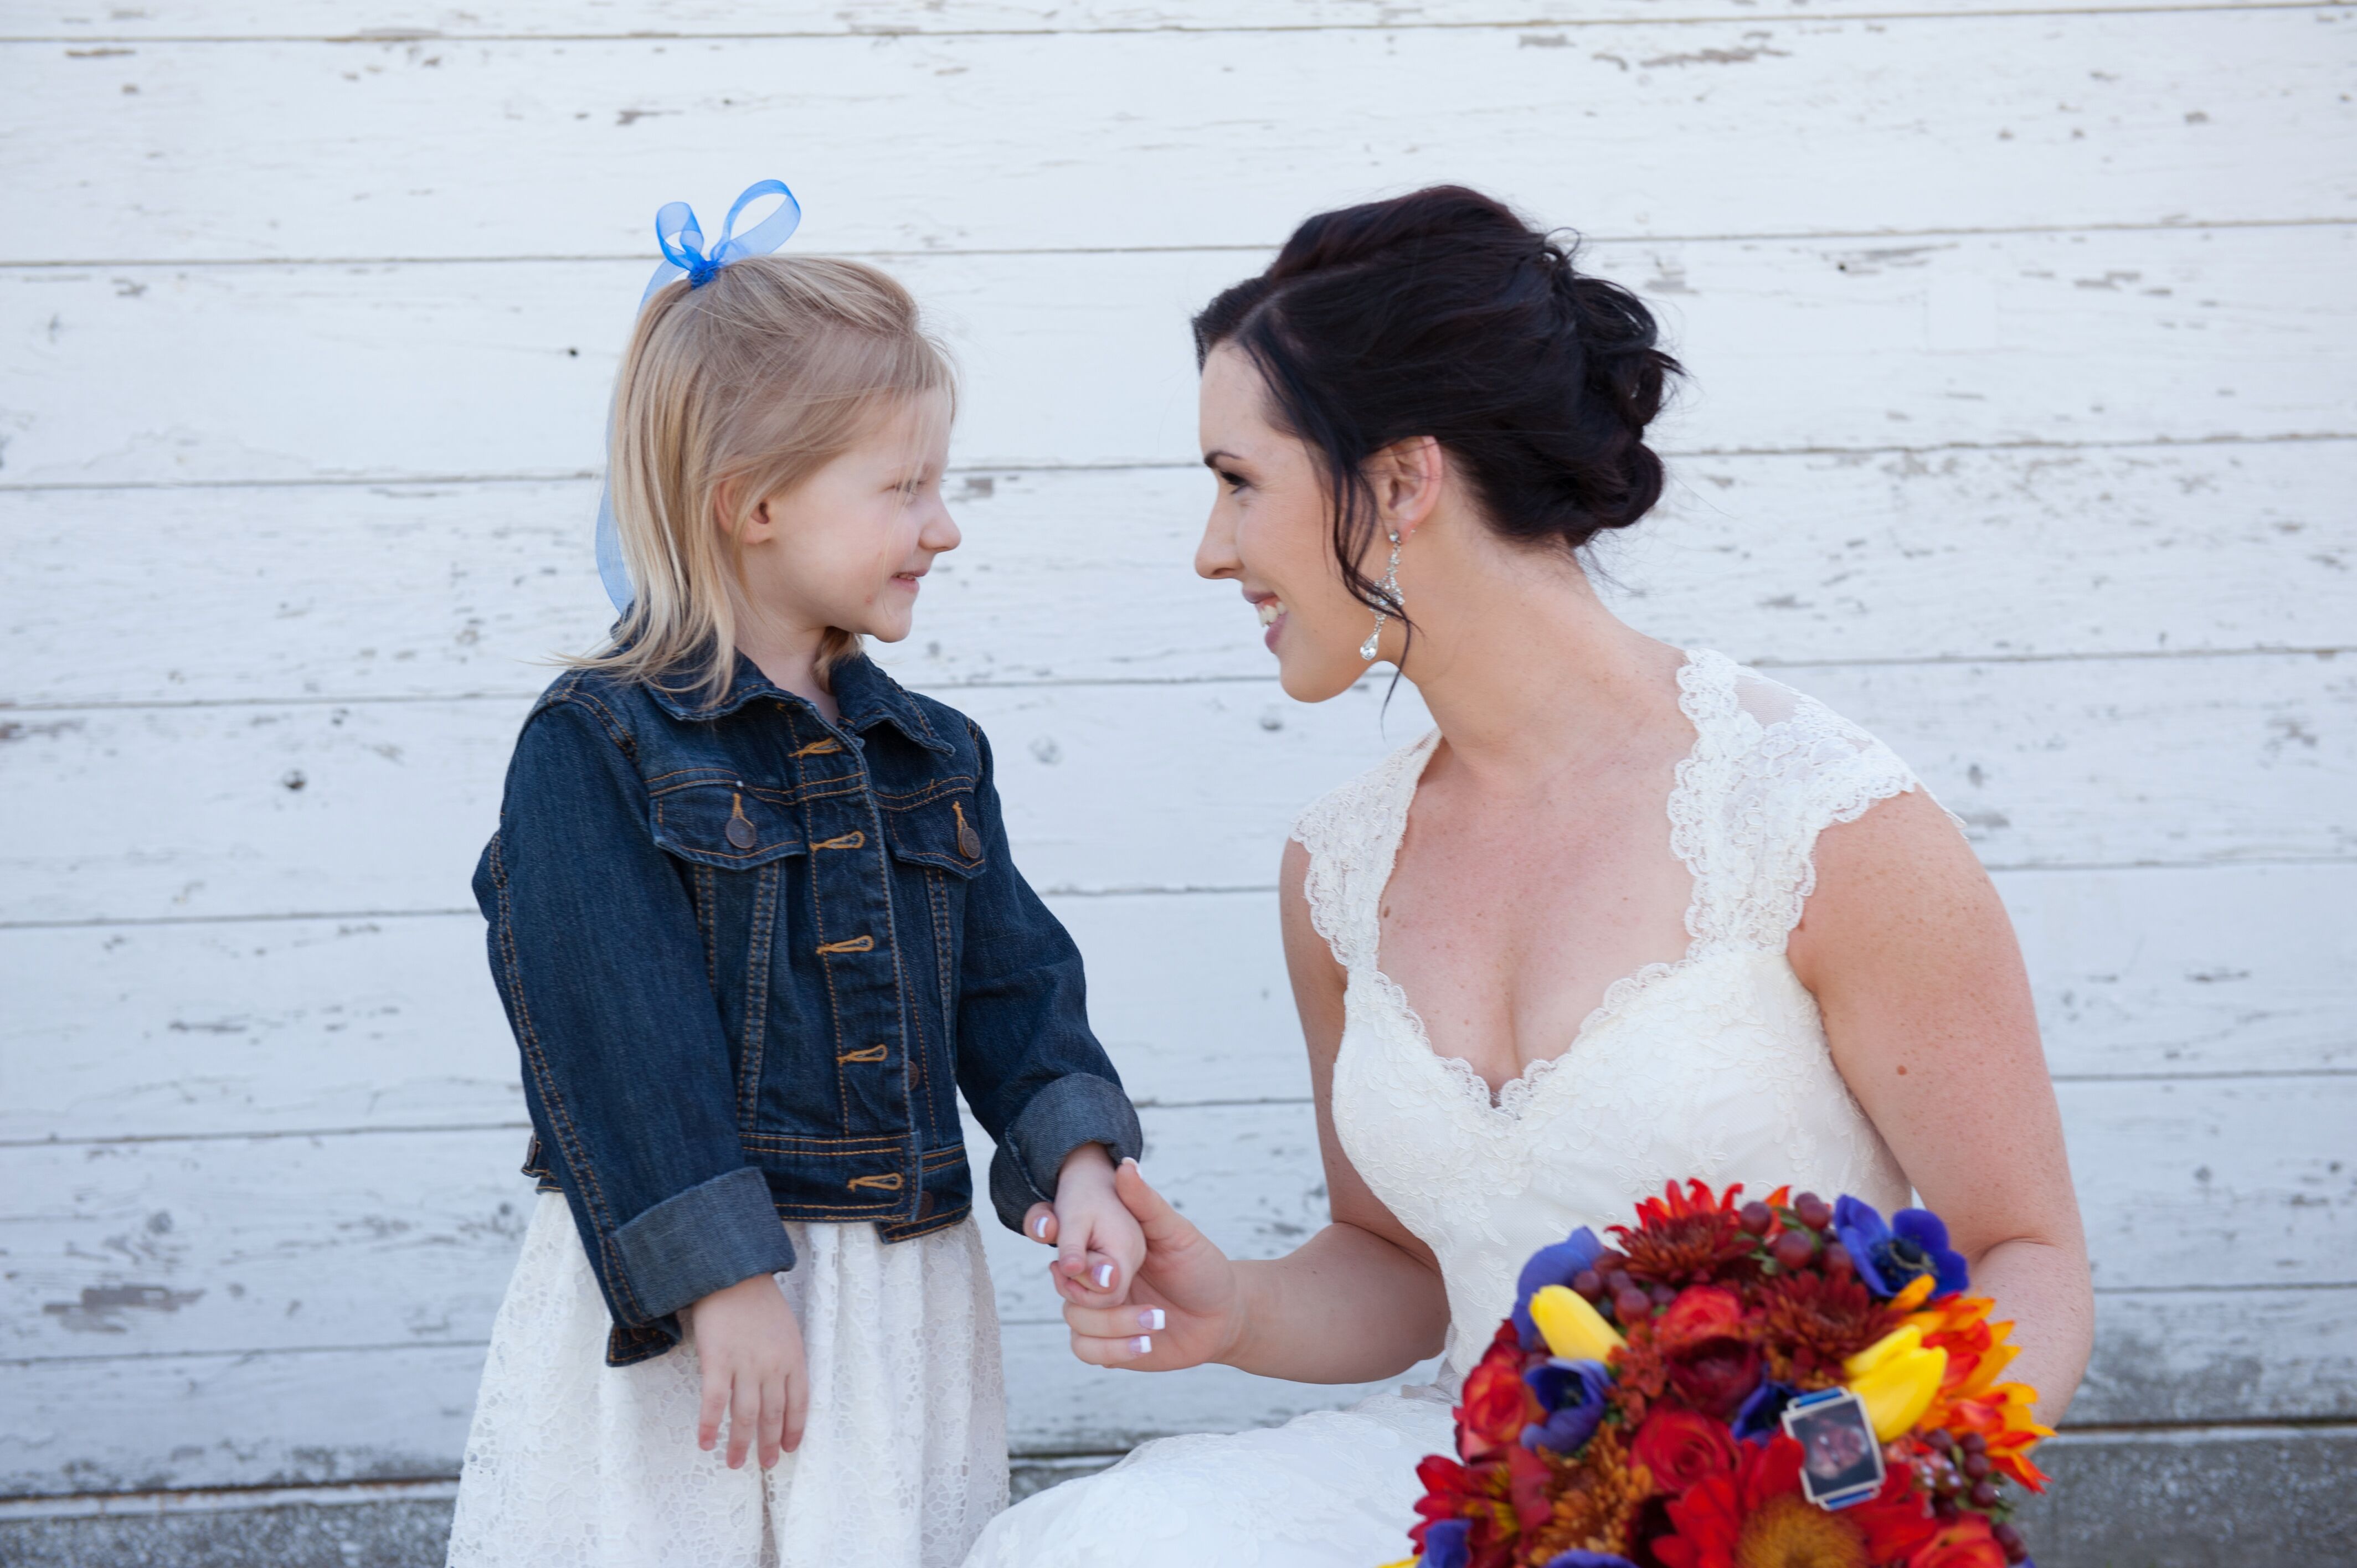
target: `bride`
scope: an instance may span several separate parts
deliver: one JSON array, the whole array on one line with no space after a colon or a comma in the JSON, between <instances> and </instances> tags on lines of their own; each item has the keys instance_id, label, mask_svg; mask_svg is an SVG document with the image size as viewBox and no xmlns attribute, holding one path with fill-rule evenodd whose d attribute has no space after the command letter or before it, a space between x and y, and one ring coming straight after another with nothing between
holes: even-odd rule
<instances>
[{"instance_id":1,"label":"bride","mask_svg":"<svg viewBox=\"0 0 2357 1568\"><path fill-rule=\"evenodd\" d=\"M1919 1192L2018 1330L2017 1377L2042 1390L2041 1419L2061 1412L2089 1355L2093 1303L2082 1231L2024 972L2004 909L1966 842L1895 754L1822 705L1713 651L1675 650L1628 628L1601 605L1574 553L1601 532L1635 523L1660 495L1663 467L1641 439L1677 367L1641 304L1486 196L1448 187L1311 218L1265 273L1223 292L1197 319L1203 454L1221 487L1195 564L1255 605L1291 697L1329 700L1386 659L1416 682L1438 728L1307 810L1280 870L1284 944L1310 1060L1332 1223L1278 1261L1232 1262L1125 1165L1119 1181L1150 1247L1127 1305L1064 1308L1082 1360L1154 1372L1216 1361L1270 1377L1341 1384L1392 1377L1445 1348L1441 1380L1265 1430L1151 1442L1108 1472L1044 1491L995 1520L968 1568L1279 1564L1366 1568L1405 1555L1420 1456L1452 1450L1451 1396L1511 1304L1521 1262L1581 1224L1602 1230L1673 1177L1858 1196L1889 1214Z\"/></svg>"}]
</instances>

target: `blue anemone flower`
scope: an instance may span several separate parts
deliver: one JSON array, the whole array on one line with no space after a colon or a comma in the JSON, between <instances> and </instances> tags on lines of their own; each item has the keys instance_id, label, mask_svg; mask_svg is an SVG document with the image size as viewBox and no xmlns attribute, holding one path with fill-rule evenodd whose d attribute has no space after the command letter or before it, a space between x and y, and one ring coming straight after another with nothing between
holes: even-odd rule
<instances>
[{"instance_id":1,"label":"blue anemone flower","mask_svg":"<svg viewBox=\"0 0 2357 1568\"><path fill-rule=\"evenodd\" d=\"M1852 1197L1843 1195L1835 1206L1835 1230L1862 1281L1879 1298L1894 1297L1919 1275L1932 1274L1935 1280L1934 1294L1943 1296L1964 1291L1969 1283L1966 1260L1948 1247L1948 1233L1943 1221L1929 1209L1900 1209L1887 1227L1878 1210Z\"/></svg>"},{"instance_id":2,"label":"blue anemone flower","mask_svg":"<svg viewBox=\"0 0 2357 1568\"><path fill-rule=\"evenodd\" d=\"M1460 1518L1436 1521L1426 1533L1420 1555L1421 1568L1465 1568L1469 1558L1467 1541L1470 1522Z\"/></svg>"},{"instance_id":3,"label":"blue anemone flower","mask_svg":"<svg viewBox=\"0 0 2357 1568\"><path fill-rule=\"evenodd\" d=\"M1601 1363L1591 1360L1569 1361L1552 1359L1525 1372L1523 1378L1549 1414L1544 1422L1524 1425L1520 1439L1523 1446L1534 1451L1544 1449L1568 1455L1581 1449L1600 1423L1613 1380Z\"/></svg>"},{"instance_id":4,"label":"blue anemone flower","mask_svg":"<svg viewBox=\"0 0 2357 1568\"><path fill-rule=\"evenodd\" d=\"M1604 1247L1590 1230L1584 1226L1575 1230L1566 1240L1540 1249L1524 1265L1518 1279L1516 1299L1512 1314L1524 1351L1542 1349L1544 1340L1529 1313L1531 1300L1538 1290L1552 1283L1568 1287L1578 1273L1592 1267Z\"/></svg>"},{"instance_id":5,"label":"blue anemone flower","mask_svg":"<svg viewBox=\"0 0 2357 1568\"><path fill-rule=\"evenodd\" d=\"M1636 1564L1618 1554L1575 1549L1558 1554L1547 1561L1544 1568L1636 1568Z\"/></svg>"},{"instance_id":6,"label":"blue anemone flower","mask_svg":"<svg viewBox=\"0 0 2357 1568\"><path fill-rule=\"evenodd\" d=\"M1798 1391L1790 1385L1764 1380L1737 1410L1731 1423L1732 1434L1738 1440L1765 1442L1781 1431L1781 1411Z\"/></svg>"}]
</instances>

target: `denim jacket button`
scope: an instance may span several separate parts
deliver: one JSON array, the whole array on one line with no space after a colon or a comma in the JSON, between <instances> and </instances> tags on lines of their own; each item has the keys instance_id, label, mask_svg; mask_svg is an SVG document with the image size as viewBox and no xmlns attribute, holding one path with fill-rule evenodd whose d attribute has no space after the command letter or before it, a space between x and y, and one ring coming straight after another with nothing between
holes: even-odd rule
<instances>
[{"instance_id":1,"label":"denim jacket button","mask_svg":"<svg viewBox=\"0 0 2357 1568\"><path fill-rule=\"evenodd\" d=\"M734 816L726 823L723 832L731 845L739 850L749 850L756 842L757 834L752 823L743 816Z\"/></svg>"},{"instance_id":2,"label":"denim jacket button","mask_svg":"<svg viewBox=\"0 0 2357 1568\"><path fill-rule=\"evenodd\" d=\"M931 1190L921 1192L916 1212L916 1219L922 1220L931 1218L936 1208L935 1196Z\"/></svg>"}]
</instances>

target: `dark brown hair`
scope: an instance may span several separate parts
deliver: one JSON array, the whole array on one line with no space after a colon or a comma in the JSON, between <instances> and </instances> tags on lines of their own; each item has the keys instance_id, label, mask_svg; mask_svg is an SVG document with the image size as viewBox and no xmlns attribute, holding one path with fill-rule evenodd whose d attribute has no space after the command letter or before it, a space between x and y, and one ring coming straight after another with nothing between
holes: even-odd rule
<instances>
[{"instance_id":1,"label":"dark brown hair","mask_svg":"<svg viewBox=\"0 0 2357 1568\"><path fill-rule=\"evenodd\" d=\"M1400 613L1357 564L1372 541L1377 514L1364 466L1374 454L1399 441L1430 435L1451 455L1491 527L1511 539L1577 550L1601 532L1635 523L1661 497L1663 464L1641 439L1682 366L1660 348L1654 317L1630 290L1575 270L1576 242L1536 231L1500 201L1463 187L1445 186L1314 216L1300 225L1265 272L1220 293L1193 321L1199 362L1226 342L1248 353L1268 386L1272 421L1317 452L1334 499L1332 544L1346 585L1369 608Z\"/></svg>"}]
</instances>

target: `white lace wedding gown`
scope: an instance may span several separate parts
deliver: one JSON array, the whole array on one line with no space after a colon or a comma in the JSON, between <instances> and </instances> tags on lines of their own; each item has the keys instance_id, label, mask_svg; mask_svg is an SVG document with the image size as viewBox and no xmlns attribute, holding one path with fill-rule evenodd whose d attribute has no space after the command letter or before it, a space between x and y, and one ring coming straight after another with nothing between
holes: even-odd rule
<instances>
[{"instance_id":1,"label":"white lace wedding gown","mask_svg":"<svg viewBox=\"0 0 2357 1568\"><path fill-rule=\"evenodd\" d=\"M1407 1556L1419 1458L1453 1450L1451 1401L1512 1304L1517 1273L1532 1252L1584 1224L1601 1233L1673 1178L1857 1196L1888 1212L1907 1203L1909 1182L1833 1065L1816 1004L1786 961L1786 941L1814 884L1812 847L1820 830L1917 785L1908 768L1883 745L1817 703L1708 651L1695 651L1680 671L1681 706L1697 732L1667 804L1672 847L1693 875L1688 954L1618 980L1559 1058L1536 1063L1495 1097L1465 1062L1437 1058L1401 988L1377 967L1377 908L1436 731L1311 806L1295 828L1310 856L1306 886L1313 921L1347 972L1346 1021L1332 1083L1334 1125L1344 1149L1376 1196L1437 1256L1452 1316L1441 1380L1244 1434L1182 1436L1145 1444L1111 1470L1047 1490L996 1519L967 1560L967 1568L1371 1567Z\"/></svg>"}]
</instances>

